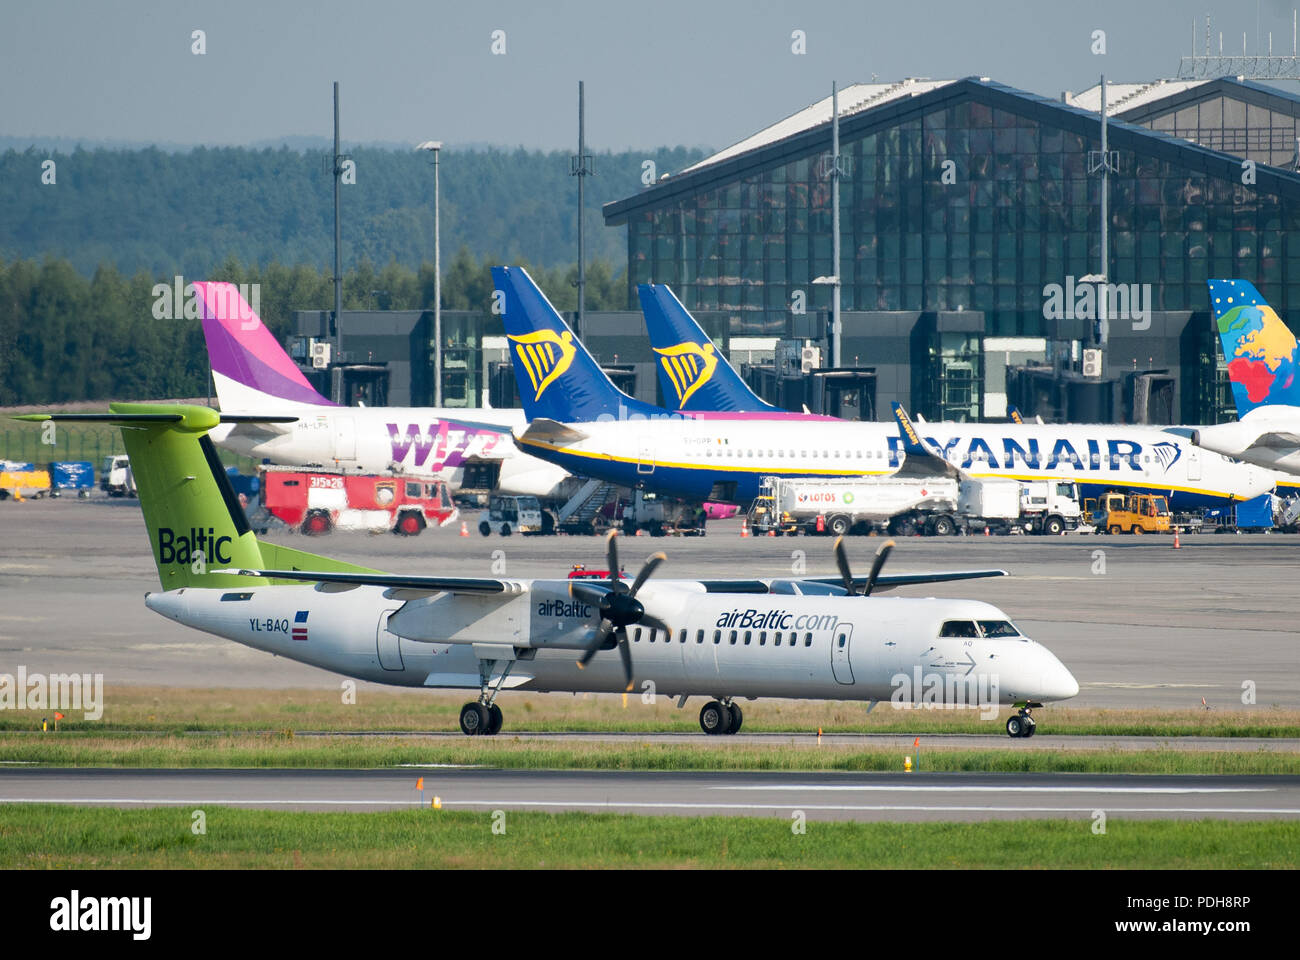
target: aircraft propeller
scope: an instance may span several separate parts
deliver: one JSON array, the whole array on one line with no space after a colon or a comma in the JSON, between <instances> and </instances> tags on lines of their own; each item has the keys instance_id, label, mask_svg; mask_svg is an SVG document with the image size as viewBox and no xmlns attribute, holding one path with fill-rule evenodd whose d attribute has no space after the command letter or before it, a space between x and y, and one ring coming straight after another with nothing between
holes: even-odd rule
<instances>
[{"instance_id":1,"label":"aircraft propeller","mask_svg":"<svg viewBox=\"0 0 1300 960\"><path fill-rule=\"evenodd\" d=\"M890 539L881 544L877 551L869 574L862 591L862 596L870 596L881 570L895 544L894 540ZM834 549L836 561L847 592L850 596L857 595L857 591L849 563L843 537L838 537L835 543Z\"/></svg>"},{"instance_id":2,"label":"aircraft propeller","mask_svg":"<svg viewBox=\"0 0 1300 960\"><path fill-rule=\"evenodd\" d=\"M667 556L661 552L655 553L646 560L630 587L620 579L615 530L607 536L608 583L576 580L570 582L570 596L600 607L601 621L597 634L578 662L579 668L584 668L598 650L604 647L612 635L621 655L628 691L633 687L631 656L626 627L636 624L670 633L670 628L657 618L647 612L636 596L640 589Z\"/></svg>"}]
</instances>

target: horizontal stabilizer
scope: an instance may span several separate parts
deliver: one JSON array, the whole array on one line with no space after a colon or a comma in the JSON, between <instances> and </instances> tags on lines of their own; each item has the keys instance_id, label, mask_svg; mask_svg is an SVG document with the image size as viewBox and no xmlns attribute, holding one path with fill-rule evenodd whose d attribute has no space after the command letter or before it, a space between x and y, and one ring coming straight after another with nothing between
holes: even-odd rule
<instances>
[{"instance_id":1,"label":"horizontal stabilizer","mask_svg":"<svg viewBox=\"0 0 1300 960\"><path fill-rule=\"evenodd\" d=\"M560 422L546 418L537 418L532 421L524 432L519 435L519 440L526 443L530 441L552 445L564 445L580 441L587 438L588 434Z\"/></svg>"}]
</instances>

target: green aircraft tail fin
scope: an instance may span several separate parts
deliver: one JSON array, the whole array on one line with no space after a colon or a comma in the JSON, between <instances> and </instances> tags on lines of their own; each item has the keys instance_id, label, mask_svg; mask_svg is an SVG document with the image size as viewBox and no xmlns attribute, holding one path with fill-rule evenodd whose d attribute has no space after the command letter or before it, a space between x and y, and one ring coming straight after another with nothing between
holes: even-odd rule
<instances>
[{"instance_id":1,"label":"green aircraft tail fin","mask_svg":"<svg viewBox=\"0 0 1300 960\"><path fill-rule=\"evenodd\" d=\"M111 415L39 414L16 418L30 421L107 422L121 427L160 580L165 591L185 587L225 588L266 584L266 580L211 572L222 569L318 570L336 572L375 572L366 568L259 541L253 533L208 432L221 422L221 415L209 408L191 405L111 403Z\"/></svg>"}]
</instances>

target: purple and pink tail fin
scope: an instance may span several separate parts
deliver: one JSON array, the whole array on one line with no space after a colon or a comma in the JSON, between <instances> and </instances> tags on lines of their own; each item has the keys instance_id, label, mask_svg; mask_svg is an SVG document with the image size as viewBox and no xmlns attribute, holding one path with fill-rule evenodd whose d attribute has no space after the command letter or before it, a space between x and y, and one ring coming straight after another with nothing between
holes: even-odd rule
<instances>
[{"instance_id":1,"label":"purple and pink tail fin","mask_svg":"<svg viewBox=\"0 0 1300 960\"><path fill-rule=\"evenodd\" d=\"M217 393L223 411L263 410L287 404L335 405L319 394L247 302L236 285L223 282L198 282L193 284L201 310L202 323Z\"/></svg>"}]
</instances>

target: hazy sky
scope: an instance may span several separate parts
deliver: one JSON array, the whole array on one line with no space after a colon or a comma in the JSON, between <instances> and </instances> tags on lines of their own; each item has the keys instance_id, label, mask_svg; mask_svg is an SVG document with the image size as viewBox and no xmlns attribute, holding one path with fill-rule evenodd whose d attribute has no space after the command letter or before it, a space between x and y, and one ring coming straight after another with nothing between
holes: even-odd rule
<instances>
[{"instance_id":1,"label":"hazy sky","mask_svg":"<svg viewBox=\"0 0 1300 960\"><path fill-rule=\"evenodd\" d=\"M735 0L571 0L564 2L401 0L122 2L8 2L0 20L0 135L73 137L184 144L244 144L301 135L329 136L332 122L331 81L341 81L344 141L486 143L544 148L570 147L576 139L576 81L586 81L588 142L594 149L683 145L721 148L829 93L831 81L982 75L1048 96L1089 87L1103 70L1114 81L1173 76L1191 46L1194 19L1199 53L1207 11L1228 52L1240 52L1243 31L1252 50L1273 31L1275 52L1290 52L1293 2L1281 0L1162 0L890 2ZM1092 30L1106 30L1107 55L1090 53ZM191 54L191 32L206 32L206 54ZM793 30L806 32L806 55L791 53ZM491 53L495 30L505 31L505 55Z\"/></svg>"}]
</instances>

